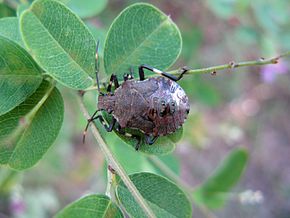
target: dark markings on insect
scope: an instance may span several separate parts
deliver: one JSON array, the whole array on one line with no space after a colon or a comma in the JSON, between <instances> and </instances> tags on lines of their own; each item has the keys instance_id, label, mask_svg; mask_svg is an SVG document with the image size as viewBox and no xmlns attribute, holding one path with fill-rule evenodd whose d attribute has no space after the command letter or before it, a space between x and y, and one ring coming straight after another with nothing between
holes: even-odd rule
<instances>
[{"instance_id":1,"label":"dark markings on insect","mask_svg":"<svg viewBox=\"0 0 290 218\"><path fill-rule=\"evenodd\" d=\"M85 140L85 134L90 123L97 118L108 132L115 130L119 133L129 137L134 137L137 141L135 148L137 151L140 147L141 139L140 135L134 135L125 131L125 129L137 129L143 133L147 144L151 145L156 141L159 136L165 136L174 132L182 126L189 112L190 108L188 98L185 92L177 83L189 69L184 67L178 77L146 65L141 65L139 68L139 80L134 80L133 75L133 70L131 69L129 74L124 74L124 81L120 86L116 75L112 74L107 89L107 94L100 92L98 76L98 68L96 67L97 84L99 93L97 110L89 120L84 132L83 141ZM100 111L105 111L113 116L110 124L106 124L102 115L96 115ZM144 69L154 72L161 76L145 79ZM112 84L114 83L115 89L112 93Z\"/></svg>"}]
</instances>

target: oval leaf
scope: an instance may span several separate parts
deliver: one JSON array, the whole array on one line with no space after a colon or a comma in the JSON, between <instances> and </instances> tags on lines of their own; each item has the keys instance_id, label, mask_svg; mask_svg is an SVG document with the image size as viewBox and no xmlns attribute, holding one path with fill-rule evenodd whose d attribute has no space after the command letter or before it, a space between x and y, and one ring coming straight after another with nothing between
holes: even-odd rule
<instances>
[{"instance_id":1,"label":"oval leaf","mask_svg":"<svg viewBox=\"0 0 290 218\"><path fill-rule=\"evenodd\" d=\"M87 218L94 218L98 217L111 218L119 218L123 217L121 210L106 196L104 195L90 195L85 197L84 197L72 203L67 206L54 217L59 218L80 218L78 217Z\"/></svg>"},{"instance_id":2,"label":"oval leaf","mask_svg":"<svg viewBox=\"0 0 290 218\"><path fill-rule=\"evenodd\" d=\"M80 19L61 3L51 0L39 0L34 2L29 9L22 13L20 20L20 30L25 44L31 51L36 62L49 74L59 82L69 87L77 89L85 89L92 85L93 81L89 75L94 75L95 57L96 45L93 37L87 28Z\"/></svg>"},{"instance_id":3,"label":"oval leaf","mask_svg":"<svg viewBox=\"0 0 290 218\"><path fill-rule=\"evenodd\" d=\"M15 169L22 170L33 166L44 155L55 140L61 127L63 119L64 107L62 98L58 90L46 81L43 82L33 95L32 95L26 100L24 102L8 113L0 117L0 164L6 164Z\"/></svg>"},{"instance_id":4,"label":"oval leaf","mask_svg":"<svg viewBox=\"0 0 290 218\"><path fill-rule=\"evenodd\" d=\"M8 17L4 18L1 18L0 21L0 35L6 37L6 38L15 42L23 47L24 47L19 30L19 22L17 17Z\"/></svg>"},{"instance_id":5,"label":"oval leaf","mask_svg":"<svg viewBox=\"0 0 290 218\"><path fill-rule=\"evenodd\" d=\"M150 207L156 216L157 217L182 217L180 218L192 217L192 212L191 205L186 196L181 189L180 189L173 183L166 178L149 173L139 173L130 175L130 178L142 196L147 202ZM126 210L129 215L140 218L146 216L141 208L135 201L131 194L125 186L121 180L117 187L117 197Z\"/></svg>"},{"instance_id":6,"label":"oval leaf","mask_svg":"<svg viewBox=\"0 0 290 218\"><path fill-rule=\"evenodd\" d=\"M196 190L193 194L194 200L195 198L196 203L200 204L205 205L210 208L217 208L222 207L225 203L228 197L231 197L227 193L239 180L246 166L248 158L248 153L245 149L239 148L234 150L224 159L220 165L215 171L212 176L211 176L200 186Z\"/></svg>"},{"instance_id":7,"label":"oval leaf","mask_svg":"<svg viewBox=\"0 0 290 218\"><path fill-rule=\"evenodd\" d=\"M77 0L60 0L64 3L73 11L79 16L82 18L86 18L94 16L100 13L106 6L108 1L106 0L97 0L99 1L91 0L81 0L83 1Z\"/></svg>"},{"instance_id":8,"label":"oval leaf","mask_svg":"<svg viewBox=\"0 0 290 218\"><path fill-rule=\"evenodd\" d=\"M9 40L4 37L0 36L0 96L0 115L4 114L11 110L21 103L37 89L40 84L42 80L41 70L33 60L31 56L22 48L14 42Z\"/></svg>"},{"instance_id":9,"label":"oval leaf","mask_svg":"<svg viewBox=\"0 0 290 218\"><path fill-rule=\"evenodd\" d=\"M153 6L148 4L138 3L126 8L115 20L111 26L106 39L104 53L104 64L106 73L109 74L115 73L121 75L129 71L130 67L135 67L135 74L137 71L137 67L142 64L147 64L155 67L161 70L165 69L175 62L181 50L181 38L179 30L169 17Z\"/></svg>"}]
</instances>

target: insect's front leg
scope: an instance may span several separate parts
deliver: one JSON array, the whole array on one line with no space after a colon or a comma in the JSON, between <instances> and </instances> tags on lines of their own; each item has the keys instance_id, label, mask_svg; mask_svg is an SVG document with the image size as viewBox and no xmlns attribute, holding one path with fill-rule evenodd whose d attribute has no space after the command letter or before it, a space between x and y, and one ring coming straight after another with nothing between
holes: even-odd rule
<instances>
[{"instance_id":1,"label":"insect's front leg","mask_svg":"<svg viewBox=\"0 0 290 218\"><path fill-rule=\"evenodd\" d=\"M107 92L111 92L112 84L113 83L114 83L115 89L119 87L119 85L117 77L115 74L112 74L110 78L109 84L107 88Z\"/></svg>"},{"instance_id":2,"label":"insect's front leg","mask_svg":"<svg viewBox=\"0 0 290 218\"><path fill-rule=\"evenodd\" d=\"M99 110L97 110L89 120L88 118L88 122L85 129L83 133L83 143L85 143L85 139L86 133L90 123L97 119L99 119L99 120L103 126L106 130L107 132L111 132L113 129L116 123L116 119L114 118L112 118L112 120L109 125L106 124L102 115L97 115L96 117L96 115Z\"/></svg>"},{"instance_id":3,"label":"insect's front leg","mask_svg":"<svg viewBox=\"0 0 290 218\"><path fill-rule=\"evenodd\" d=\"M134 76L133 67L130 67L130 74L126 73L123 75L124 81L130 80L135 78L134 77L133 74Z\"/></svg>"},{"instance_id":4,"label":"insect's front leg","mask_svg":"<svg viewBox=\"0 0 290 218\"><path fill-rule=\"evenodd\" d=\"M164 72L162 71L147 65L142 65L140 66L139 67L139 76L141 81L145 79L144 69L150 70L151 71L160 75L168 78L176 82L176 81L180 80L183 76L189 69L188 67L183 67L180 75L177 77L166 72Z\"/></svg>"}]
</instances>

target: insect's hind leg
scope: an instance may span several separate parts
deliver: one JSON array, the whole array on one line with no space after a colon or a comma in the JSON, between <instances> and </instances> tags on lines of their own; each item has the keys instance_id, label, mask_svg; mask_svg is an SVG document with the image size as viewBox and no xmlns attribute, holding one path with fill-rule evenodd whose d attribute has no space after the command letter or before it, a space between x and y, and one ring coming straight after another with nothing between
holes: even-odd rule
<instances>
[{"instance_id":1,"label":"insect's hind leg","mask_svg":"<svg viewBox=\"0 0 290 218\"><path fill-rule=\"evenodd\" d=\"M139 135L135 135L130 133L124 132L126 131L119 126L121 125L117 125L116 130L118 133L128 137L133 138L137 140L137 143L135 145L135 150L138 151L140 147L141 143L141 141L142 141L140 136Z\"/></svg>"},{"instance_id":2,"label":"insect's hind leg","mask_svg":"<svg viewBox=\"0 0 290 218\"><path fill-rule=\"evenodd\" d=\"M188 67L183 67L180 75L178 76L177 77L166 72L164 72L162 71L147 65L142 65L140 66L139 67L139 76L141 81L145 79L144 69L146 69L163 76L168 78L176 82L176 81L180 80L183 76L189 69Z\"/></svg>"},{"instance_id":3,"label":"insect's hind leg","mask_svg":"<svg viewBox=\"0 0 290 218\"><path fill-rule=\"evenodd\" d=\"M107 132L111 132L113 129L116 123L116 119L114 118L112 118L112 120L109 125L109 126L106 124L102 115L97 115L96 117L97 112L99 112L99 110L96 110L92 116L92 117L88 119L88 122L85 129L83 133L83 143L85 143L85 138L87 130L91 122L92 122L97 119L99 119L99 120L103 126L106 130Z\"/></svg>"},{"instance_id":4,"label":"insect's hind leg","mask_svg":"<svg viewBox=\"0 0 290 218\"><path fill-rule=\"evenodd\" d=\"M147 144L151 145L155 143L155 142L158 138L158 136L150 137L152 136L146 135L145 136L145 140Z\"/></svg>"}]
</instances>

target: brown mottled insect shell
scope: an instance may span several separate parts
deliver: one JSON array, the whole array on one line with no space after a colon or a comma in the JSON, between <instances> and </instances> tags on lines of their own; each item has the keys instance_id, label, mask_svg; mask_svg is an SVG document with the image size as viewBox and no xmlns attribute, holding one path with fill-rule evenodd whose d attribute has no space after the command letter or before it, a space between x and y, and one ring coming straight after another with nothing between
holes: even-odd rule
<instances>
[{"instance_id":1,"label":"brown mottled insect shell","mask_svg":"<svg viewBox=\"0 0 290 218\"><path fill-rule=\"evenodd\" d=\"M130 128L137 129L147 134L151 134L154 136L163 136L174 132L183 125L190 108L188 98L183 89L175 82L164 77L156 77L154 78L150 78L143 81L129 80L125 81L120 87L116 89L114 95L108 96L99 96L98 109L102 109L111 112L122 128Z\"/></svg>"}]
</instances>

